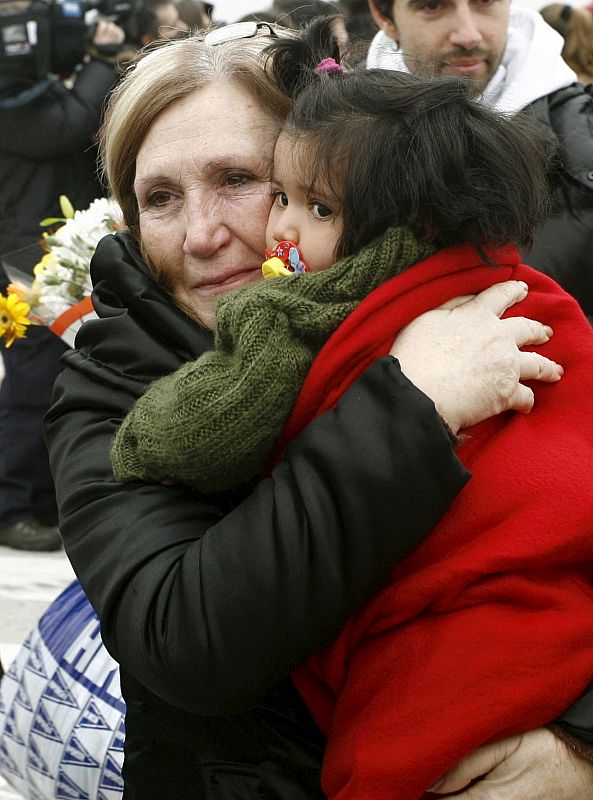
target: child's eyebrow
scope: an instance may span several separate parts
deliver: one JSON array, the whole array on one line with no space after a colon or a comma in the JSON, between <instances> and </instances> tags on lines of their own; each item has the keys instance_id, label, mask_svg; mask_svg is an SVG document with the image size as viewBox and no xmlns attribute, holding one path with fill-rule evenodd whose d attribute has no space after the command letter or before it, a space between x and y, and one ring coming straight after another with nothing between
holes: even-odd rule
<instances>
[{"instance_id":1,"label":"child's eyebrow","mask_svg":"<svg viewBox=\"0 0 593 800\"><path fill-rule=\"evenodd\" d=\"M331 191L322 189L322 188L314 184L302 188L306 188L306 193L309 199L316 199L320 201L327 202L328 205L335 203L336 199Z\"/></svg>"}]
</instances>

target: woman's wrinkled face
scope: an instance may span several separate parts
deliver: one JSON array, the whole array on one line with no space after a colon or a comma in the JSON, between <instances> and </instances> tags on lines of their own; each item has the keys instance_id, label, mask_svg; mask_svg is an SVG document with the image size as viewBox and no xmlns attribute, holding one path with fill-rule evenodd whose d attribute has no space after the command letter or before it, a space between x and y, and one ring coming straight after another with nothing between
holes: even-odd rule
<instances>
[{"instance_id":1,"label":"woman's wrinkled face","mask_svg":"<svg viewBox=\"0 0 593 800\"><path fill-rule=\"evenodd\" d=\"M138 203L140 232L143 249L156 273L171 290L176 301L207 327L213 327L215 305L221 295L240 286L260 280L267 219L271 204L270 177L273 150L280 123L263 110L246 90L229 82L222 81L198 90L173 103L156 117L138 152L134 188Z\"/></svg>"}]
</instances>

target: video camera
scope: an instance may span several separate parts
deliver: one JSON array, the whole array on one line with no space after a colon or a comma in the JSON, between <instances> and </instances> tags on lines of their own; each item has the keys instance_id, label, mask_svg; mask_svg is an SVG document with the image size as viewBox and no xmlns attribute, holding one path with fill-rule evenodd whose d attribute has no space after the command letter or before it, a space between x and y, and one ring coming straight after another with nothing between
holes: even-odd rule
<instances>
[{"instance_id":1,"label":"video camera","mask_svg":"<svg viewBox=\"0 0 593 800\"><path fill-rule=\"evenodd\" d=\"M50 73L61 75L69 75L77 64L82 61L93 34L98 17L108 18L126 31L133 23L134 17L141 0L29 0L0 0L0 76L24 77L42 81Z\"/></svg>"}]
</instances>

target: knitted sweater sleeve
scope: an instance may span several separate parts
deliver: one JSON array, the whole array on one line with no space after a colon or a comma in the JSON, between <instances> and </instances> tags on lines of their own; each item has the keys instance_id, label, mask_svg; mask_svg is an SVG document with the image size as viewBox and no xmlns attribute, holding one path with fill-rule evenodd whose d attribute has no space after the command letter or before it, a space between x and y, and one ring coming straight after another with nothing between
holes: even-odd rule
<instances>
[{"instance_id":1,"label":"knitted sweater sleeve","mask_svg":"<svg viewBox=\"0 0 593 800\"><path fill-rule=\"evenodd\" d=\"M275 286L273 305L268 293L242 293L222 308L218 318L216 349L187 364L171 375L156 381L136 403L117 432L112 449L113 472L119 480L175 481L212 493L236 488L252 479L261 472L280 433L313 358L310 341L294 334L290 320L295 298L285 294Z\"/></svg>"},{"instance_id":2,"label":"knitted sweater sleeve","mask_svg":"<svg viewBox=\"0 0 593 800\"><path fill-rule=\"evenodd\" d=\"M223 299L217 308L215 349L152 385L127 416L113 441L112 456L114 474L119 480L172 481L195 487L204 493L216 493L238 488L261 474L281 433L312 362L322 345L362 298L383 281L411 265L429 252L428 246L420 244L406 229L393 229L355 255L344 258L327 271L278 278L244 288Z\"/></svg>"}]
</instances>

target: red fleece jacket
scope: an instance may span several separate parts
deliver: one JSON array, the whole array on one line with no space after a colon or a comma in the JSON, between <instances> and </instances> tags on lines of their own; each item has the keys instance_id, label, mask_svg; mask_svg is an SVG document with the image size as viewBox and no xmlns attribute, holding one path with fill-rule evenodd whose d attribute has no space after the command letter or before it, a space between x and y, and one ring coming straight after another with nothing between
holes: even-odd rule
<instances>
[{"instance_id":1,"label":"red fleece jacket","mask_svg":"<svg viewBox=\"0 0 593 800\"><path fill-rule=\"evenodd\" d=\"M558 384L536 386L536 406L528 416L508 412L472 428L457 452L474 476L429 538L392 573L390 583L353 617L334 644L308 661L293 677L328 742L323 775L324 789L331 800L417 800L445 771L476 746L547 723L572 702L593 676L593 331L575 301L550 279L523 265L512 246L491 253L497 269L483 263L470 246L443 250L371 293L333 335L314 362L285 431L285 443L295 436L311 418L332 407L340 395L373 360L389 351L395 332L421 313L457 295L472 294L505 279L522 279L531 287L527 299L509 311L551 323L555 336L540 352L564 365L566 373Z\"/></svg>"}]
</instances>

